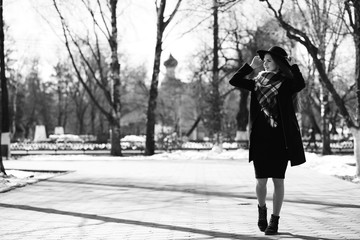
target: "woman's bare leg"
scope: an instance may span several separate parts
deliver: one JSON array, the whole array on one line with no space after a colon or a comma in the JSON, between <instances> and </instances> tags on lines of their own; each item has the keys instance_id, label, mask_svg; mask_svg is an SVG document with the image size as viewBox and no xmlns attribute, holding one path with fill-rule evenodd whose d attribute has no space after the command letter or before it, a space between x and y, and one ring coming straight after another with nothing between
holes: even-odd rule
<instances>
[{"instance_id":1,"label":"woman's bare leg","mask_svg":"<svg viewBox=\"0 0 360 240\"><path fill-rule=\"evenodd\" d=\"M261 207L265 206L266 202L267 188L267 178L257 178L256 189L256 193L258 201L259 206Z\"/></svg>"},{"instance_id":2,"label":"woman's bare leg","mask_svg":"<svg viewBox=\"0 0 360 240\"><path fill-rule=\"evenodd\" d=\"M278 216L280 215L280 213L284 198L284 179L273 178L274 187L273 200L273 215Z\"/></svg>"}]
</instances>

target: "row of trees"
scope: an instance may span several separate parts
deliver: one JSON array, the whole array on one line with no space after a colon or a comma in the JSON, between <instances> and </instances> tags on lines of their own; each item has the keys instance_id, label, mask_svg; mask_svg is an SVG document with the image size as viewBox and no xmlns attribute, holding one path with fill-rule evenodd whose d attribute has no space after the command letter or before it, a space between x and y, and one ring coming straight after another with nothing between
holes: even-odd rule
<instances>
[{"instance_id":1,"label":"row of trees","mask_svg":"<svg viewBox=\"0 0 360 240\"><path fill-rule=\"evenodd\" d=\"M71 20L66 11L66 4L56 0L52 1L61 22L62 35L70 59L59 62L54 68L53 82L40 82L35 61L26 82L22 84L17 80L21 78L15 74L11 75L14 83L12 104L18 108L14 113L18 128L22 125L25 133L39 117L50 129L54 126L75 126L79 132L104 133L111 129L112 155L122 155L119 142L121 134L120 123L129 113L137 112L143 116L139 124L146 125L146 129L140 129L141 134L146 132L146 154L151 155L155 151L154 127L157 122L157 110L159 77L163 44L167 41L164 34L177 15L181 22L192 16L189 31L196 31L214 41L204 42L203 46L192 56L191 69L193 73L192 84L197 105L195 110L194 127L201 121L209 133L219 144L223 134L237 129L239 135L246 133L248 121L248 92L231 89L227 82L230 76L245 62L249 61L259 48L266 49L275 44L282 45L293 55L298 57L309 85L303 94L301 115L303 130L311 128L323 135L323 154L330 154L330 134L336 132L339 127L349 127L356 141L355 150L359 164L359 96L357 96L359 83L359 2L354 0L341 1L299 0L289 2L279 1L261 1L268 10L267 15L260 24L251 25L248 17L241 14L246 0L208 1L201 0L189 2L177 1L169 8L166 0L155 0L155 7L157 26L153 68L150 84L146 82L147 70L141 66L131 69L126 63L118 48L118 34L117 23L119 17L116 0L100 1L81 1L82 8L88 13L91 28L84 32L79 32L71 26ZM355 68L346 66L345 69L357 69L347 75L340 64L339 57L343 56L344 43L351 36L355 47L352 56L356 56Z\"/></svg>"}]
</instances>

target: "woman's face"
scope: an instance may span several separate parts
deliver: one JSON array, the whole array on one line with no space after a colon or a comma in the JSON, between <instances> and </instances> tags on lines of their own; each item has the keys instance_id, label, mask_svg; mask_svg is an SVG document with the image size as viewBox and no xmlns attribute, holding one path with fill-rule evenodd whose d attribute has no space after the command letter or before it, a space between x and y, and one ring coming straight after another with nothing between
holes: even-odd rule
<instances>
[{"instance_id":1,"label":"woman's face","mask_svg":"<svg viewBox=\"0 0 360 240\"><path fill-rule=\"evenodd\" d=\"M278 70L278 66L273 59L270 54L265 54L264 59L263 65L266 71L270 71L277 72Z\"/></svg>"}]
</instances>

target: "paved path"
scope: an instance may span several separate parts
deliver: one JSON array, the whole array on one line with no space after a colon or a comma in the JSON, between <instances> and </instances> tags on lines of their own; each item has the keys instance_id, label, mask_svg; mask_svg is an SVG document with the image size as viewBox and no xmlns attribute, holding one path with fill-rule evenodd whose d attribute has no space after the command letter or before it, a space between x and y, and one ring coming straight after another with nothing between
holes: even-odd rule
<instances>
[{"instance_id":1,"label":"paved path","mask_svg":"<svg viewBox=\"0 0 360 240\"><path fill-rule=\"evenodd\" d=\"M109 160L70 161L65 155L63 160L49 161L33 160L29 161L13 160L5 162L7 168L55 170L69 170L73 172L0 194L0 240L18 239L31 240L35 239L98 240L136 240L177 240L194 239L198 240L223 239L301 239L316 240L360 239L360 185L316 173L302 167L289 168L286 181L286 194L281 216L278 236L264 236L257 228L257 207L254 192L254 181L252 165L245 159L233 160L151 160L138 159L126 160L116 158ZM272 187L270 184L269 196L271 200ZM270 199L267 203L271 210Z\"/></svg>"}]
</instances>

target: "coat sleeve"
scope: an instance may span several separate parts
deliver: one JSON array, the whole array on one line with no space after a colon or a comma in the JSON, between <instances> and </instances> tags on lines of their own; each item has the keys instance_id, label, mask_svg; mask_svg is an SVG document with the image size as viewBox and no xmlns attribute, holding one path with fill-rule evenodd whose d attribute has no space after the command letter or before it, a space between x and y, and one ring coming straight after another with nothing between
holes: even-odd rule
<instances>
[{"instance_id":1,"label":"coat sleeve","mask_svg":"<svg viewBox=\"0 0 360 240\"><path fill-rule=\"evenodd\" d=\"M233 76L228 83L235 87L247 89L247 90L252 91L254 90L255 84L254 80L246 79L245 77L251 73L253 72L253 68L249 65L246 62Z\"/></svg>"},{"instance_id":2,"label":"coat sleeve","mask_svg":"<svg viewBox=\"0 0 360 240\"><path fill-rule=\"evenodd\" d=\"M304 87L305 89L305 82L303 77L298 66L298 65L295 64L291 66L291 71L293 75L293 80L291 84L291 90L293 93L301 91Z\"/></svg>"}]
</instances>

